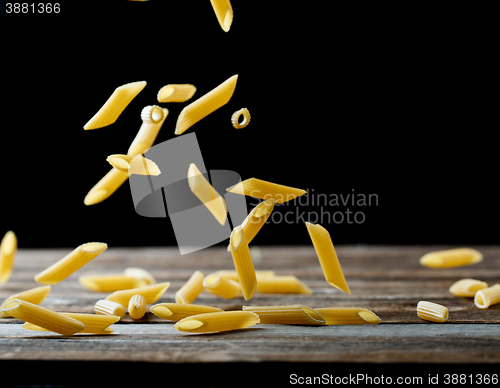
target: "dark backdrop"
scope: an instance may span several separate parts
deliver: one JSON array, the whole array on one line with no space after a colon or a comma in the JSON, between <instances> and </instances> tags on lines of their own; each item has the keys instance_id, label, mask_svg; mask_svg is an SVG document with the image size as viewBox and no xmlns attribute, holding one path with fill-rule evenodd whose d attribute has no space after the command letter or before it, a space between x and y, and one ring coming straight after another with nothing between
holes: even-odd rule
<instances>
[{"instance_id":1,"label":"dark backdrop","mask_svg":"<svg viewBox=\"0 0 500 388\"><path fill-rule=\"evenodd\" d=\"M233 1L234 19L230 32L224 34L208 1L103 2L62 2L59 15L3 14L1 21L1 122L2 177L0 181L0 235L11 228L18 235L20 247L73 247L89 241L105 241L111 246L160 246L177 244L169 219L143 218L135 213L128 183L103 203L87 207L82 202L86 194L110 168L105 157L115 153L125 153L141 124L140 111L144 106L157 103L156 92L167 83L194 83L198 98L234 74L240 74L236 90L228 104L188 129L196 132L207 168L235 170L245 179L254 177L308 190L311 200L275 208L275 212L291 212L298 222L275 222L265 226L254 242L259 245L311 243L302 220L315 221L315 214L361 212L356 222L323 221L335 244L496 244L498 219L496 111L491 25L467 9L385 8L356 4L347 9L319 3ZM91 131L82 128L119 85L142 80L148 83L145 89L133 100L114 125ZM374 194L371 206L342 205L321 207L312 204L312 197L321 194ZM177 116L186 104L158 104L171 110L155 143L173 138ZM253 117L249 126L238 131L230 125L230 114L245 106Z\"/></svg>"}]
</instances>

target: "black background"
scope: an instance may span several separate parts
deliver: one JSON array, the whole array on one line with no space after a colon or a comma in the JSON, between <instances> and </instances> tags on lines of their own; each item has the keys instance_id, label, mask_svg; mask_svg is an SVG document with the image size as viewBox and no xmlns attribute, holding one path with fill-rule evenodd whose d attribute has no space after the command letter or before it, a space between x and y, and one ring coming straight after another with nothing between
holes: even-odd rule
<instances>
[{"instance_id":1,"label":"black background","mask_svg":"<svg viewBox=\"0 0 500 388\"><path fill-rule=\"evenodd\" d=\"M140 111L144 106L158 103L170 111L155 144L173 138L177 116L187 103L161 104L156 101L157 90L169 83L193 83L197 88L196 99L236 73L240 76L231 101L187 130L197 135L207 168L236 170L243 179L254 177L319 193L334 194L378 194L378 206L348 208L365 213L364 223L324 223L335 244L446 244L451 246L498 243L497 100L496 51L488 11L416 5L397 6L356 4L341 7L328 3L233 1L234 19L229 33L223 32L208 1L152 1L146 2L62 2L59 15L4 14L0 20L1 126L0 235L11 229L17 233L20 247L74 247L89 241L104 241L110 246L156 246L177 245L169 219L143 218L135 213L128 183L103 203L87 207L83 203L84 196L110 168L105 158L110 154L125 153L141 124ZM148 83L113 125L91 131L82 128L118 86L143 79ZM267 224L254 241L258 245L311 244L304 222ZM245 106L253 117L249 126L236 131L230 124L231 113ZM297 211L312 213L321 209L308 204ZM275 208L275 213L294 210L291 204ZM346 212L345 205L327 210Z\"/></svg>"}]
</instances>

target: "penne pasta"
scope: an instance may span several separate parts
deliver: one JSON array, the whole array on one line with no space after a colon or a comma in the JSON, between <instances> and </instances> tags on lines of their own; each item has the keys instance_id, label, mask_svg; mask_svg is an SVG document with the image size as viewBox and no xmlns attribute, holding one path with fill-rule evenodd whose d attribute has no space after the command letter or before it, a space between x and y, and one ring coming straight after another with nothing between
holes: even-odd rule
<instances>
[{"instance_id":1,"label":"penne pasta","mask_svg":"<svg viewBox=\"0 0 500 388\"><path fill-rule=\"evenodd\" d=\"M113 167L87 194L84 199L84 204L88 206L93 205L99 203L103 201L112 195L117 189L121 187L124 182L129 178L129 174L121 171Z\"/></svg>"},{"instance_id":2,"label":"penne pasta","mask_svg":"<svg viewBox=\"0 0 500 388\"><path fill-rule=\"evenodd\" d=\"M277 276L273 277L257 277L257 290L259 293L286 294L313 294L312 290L295 276Z\"/></svg>"},{"instance_id":3,"label":"penne pasta","mask_svg":"<svg viewBox=\"0 0 500 388\"><path fill-rule=\"evenodd\" d=\"M420 258L420 264L430 268L440 269L451 268L475 264L482 261L483 255L477 250L469 248L455 248L457 249L452 249L432 252L428 253Z\"/></svg>"},{"instance_id":4,"label":"penne pasta","mask_svg":"<svg viewBox=\"0 0 500 388\"><path fill-rule=\"evenodd\" d=\"M188 281L177 291L175 295L175 299L177 303L189 304L193 302L204 289L203 284L204 278L204 274L200 271L196 270L192 275Z\"/></svg>"},{"instance_id":5,"label":"penne pasta","mask_svg":"<svg viewBox=\"0 0 500 388\"><path fill-rule=\"evenodd\" d=\"M190 316L209 313L218 312L223 312L223 310L219 308L215 307L199 305L188 304L170 303L162 303L151 306L151 312L155 315L163 319L171 321L180 321L180 320Z\"/></svg>"},{"instance_id":6,"label":"penne pasta","mask_svg":"<svg viewBox=\"0 0 500 388\"><path fill-rule=\"evenodd\" d=\"M147 304L145 299L142 295L138 294L132 296L129 301L128 308L129 315L134 319L139 319L143 317L146 311L146 308Z\"/></svg>"},{"instance_id":7,"label":"penne pasta","mask_svg":"<svg viewBox=\"0 0 500 388\"><path fill-rule=\"evenodd\" d=\"M226 224L227 214L227 206L224 199L211 185L205 177L199 170L194 163L191 163L188 172L187 178L190 189L195 195L207 208L221 225Z\"/></svg>"},{"instance_id":8,"label":"penne pasta","mask_svg":"<svg viewBox=\"0 0 500 388\"><path fill-rule=\"evenodd\" d=\"M112 324L120 320L120 316L106 315L87 314L77 313L60 313L61 315L75 319L81 322L85 325L85 328L78 333L103 334L110 334L114 331L108 327ZM39 326L32 323L26 322L23 326L24 329L40 331L47 331L48 329Z\"/></svg>"},{"instance_id":9,"label":"penne pasta","mask_svg":"<svg viewBox=\"0 0 500 388\"><path fill-rule=\"evenodd\" d=\"M324 325L325 321L321 315L313 309L302 305L287 305L283 306L243 306L243 311L250 311L256 313L259 317L261 324L288 324L311 325Z\"/></svg>"},{"instance_id":10,"label":"penne pasta","mask_svg":"<svg viewBox=\"0 0 500 388\"><path fill-rule=\"evenodd\" d=\"M18 299L13 299L4 305L2 311L6 314L13 317L33 324L63 335L72 335L83 330L85 326L83 323L73 318L68 317L43 307Z\"/></svg>"},{"instance_id":11,"label":"penne pasta","mask_svg":"<svg viewBox=\"0 0 500 388\"><path fill-rule=\"evenodd\" d=\"M500 303L500 284L496 284L490 287L482 289L476 292L474 300L475 306L481 309L486 309L492 305Z\"/></svg>"},{"instance_id":12,"label":"penne pasta","mask_svg":"<svg viewBox=\"0 0 500 388\"><path fill-rule=\"evenodd\" d=\"M420 301L417 305L417 315L422 319L434 322L442 323L448 321L448 309L444 306L435 303L424 301Z\"/></svg>"},{"instance_id":13,"label":"penne pasta","mask_svg":"<svg viewBox=\"0 0 500 388\"><path fill-rule=\"evenodd\" d=\"M129 268L125 268L124 273L125 275L134 277L142 281L147 285L156 284L156 279L146 270L141 268L135 267L127 267Z\"/></svg>"},{"instance_id":14,"label":"penne pasta","mask_svg":"<svg viewBox=\"0 0 500 388\"><path fill-rule=\"evenodd\" d=\"M66 278L92 260L107 249L107 244L95 242L83 244L76 248L70 253L60 260L35 276L35 281L42 284L50 285L58 283Z\"/></svg>"},{"instance_id":15,"label":"penne pasta","mask_svg":"<svg viewBox=\"0 0 500 388\"><path fill-rule=\"evenodd\" d=\"M214 273L216 273L226 278L239 282L238 274L237 274L236 270L219 270ZM271 277L275 276L275 271L271 270L255 270L256 278L259 279L263 277ZM230 252L230 247L229 250Z\"/></svg>"},{"instance_id":16,"label":"penne pasta","mask_svg":"<svg viewBox=\"0 0 500 388\"><path fill-rule=\"evenodd\" d=\"M214 273L209 275L204 279L203 284L204 288L209 291L226 299L238 297L242 294L242 289L240 283L225 277L217 273Z\"/></svg>"},{"instance_id":17,"label":"penne pasta","mask_svg":"<svg viewBox=\"0 0 500 388\"><path fill-rule=\"evenodd\" d=\"M251 119L251 117L248 109L247 108L243 108L233 113L231 117L231 122L234 128L237 129L245 128L249 123ZM241 116L243 116L243 120L239 121Z\"/></svg>"},{"instance_id":18,"label":"penne pasta","mask_svg":"<svg viewBox=\"0 0 500 388\"><path fill-rule=\"evenodd\" d=\"M254 197L267 200L273 198L277 204L280 204L291 200L306 193L306 191L301 189L291 187L273 183L254 178L250 178L226 189L229 192Z\"/></svg>"},{"instance_id":19,"label":"penne pasta","mask_svg":"<svg viewBox=\"0 0 500 388\"><path fill-rule=\"evenodd\" d=\"M103 315L118 316L121 320L126 314L125 307L120 304L112 301L106 300L100 300L95 303L94 309L95 313L99 315Z\"/></svg>"},{"instance_id":20,"label":"penne pasta","mask_svg":"<svg viewBox=\"0 0 500 388\"><path fill-rule=\"evenodd\" d=\"M351 307L353 308L345 307L329 307L325 308L315 308L315 311L319 313L325 320L327 325L349 325L372 324L377 324L381 322L381 319L371 311L363 308Z\"/></svg>"},{"instance_id":21,"label":"penne pasta","mask_svg":"<svg viewBox=\"0 0 500 388\"><path fill-rule=\"evenodd\" d=\"M306 221L306 225L319 261L326 280L329 284L350 295L350 290L347 284L329 233L324 227L318 224L312 224Z\"/></svg>"},{"instance_id":22,"label":"penne pasta","mask_svg":"<svg viewBox=\"0 0 500 388\"><path fill-rule=\"evenodd\" d=\"M245 300L250 300L254 294L257 288L257 280L249 249L244 232L241 226L237 226L232 232L230 237L231 253L235 267Z\"/></svg>"},{"instance_id":23,"label":"penne pasta","mask_svg":"<svg viewBox=\"0 0 500 388\"><path fill-rule=\"evenodd\" d=\"M196 86L189 84L169 84L162 87L159 91L157 95L157 100L162 103L171 102L184 102L188 100L193 96L196 91Z\"/></svg>"},{"instance_id":24,"label":"penne pasta","mask_svg":"<svg viewBox=\"0 0 500 388\"><path fill-rule=\"evenodd\" d=\"M116 155L111 155L106 159L112 166L118 170L126 173L130 175L132 174L158 176L161 172L157 165L152 161L140 155L135 156L115 154Z\"/></svg>"},{"instance_id":25,"label":"penne pasta","mask_svg":"<svg viewBox=\"0 0 500 388\"><path fill-rule=\"evenodd\" d=\"M187 317L179 321L174 325L174 329L184 332L193 333L209 333L226 331L242 329L259 323L259 316L253 312L247 311L229 311L225 312L218 312L201 314Z\"/></svg>"},{"instance_id":26,"label":"penne pasta","mask_svg":"<svg viewBox=\"0 0 500 388\"><path fill-rule=\"evenodd\" d=\"M231 4L229 0L210 0L218 21L222 29L226 32L228 32L231 26L233 19L233 12Z\"/></svg>"},{"instance_id":27,"label":"penne pasta","mask_svg":"<svg viewBox=\"0 0 500 388\"><path fill-rule=\"evenodd\" d=\"M238 75L234 75L228 79L214 89L185 107L181 112L178 117L175 130L175 135L180 135L193 125L208 115L226 104L231 98L234 92L237 83Z\"/></svg>"},{"instance_id":28,"label":"penne pasta","mask_svg":"<svg viewBox=\"0 0 500 388\"><path fill-rule=\"evenodd\" d=\"M40 304L47 297L51 290L51 286L42 286L34 288L13 295L9 297L4 301L0 307L0 317L6 317L5 313L2 311L5 304L14 299L20 299L36 305Z\"/></svg>"},{"instance_id":29,"label":"penne pasta","mask_svg":"<svg viewBox=\"0 0 500 388\"><path fill-rule=\"evenodd\" d=\"M132 142L127 152L127 155L134 156L145 153L148 149L152 147L165 120L169 113L168 109L155 106L145 106L141 112L141 118L143 122L136 136Z\"/></svg>"},{"instance_id":30,"label":"penne pasta","mask_svg":"<svg viewBox=\"0 0 500 388\"><path fill-rule=\"evenodd\" d=\"M79 283L92 291L101 292L112 292L120 290L142 287L148 284L144 281L135 277L123 274L110 274L108 275L83 275L79 277Z\"/></svg>"},{"instance_id":31,"label":"penne pasta","mask_svg":"<svg viewBox=\"0 0 500 388\"><path fill-rule=\"evenodd\" d=\"M163 295L170 285L169 281L156 284L127 290L123 290L117 291L111 294L104 299L115 302L121 305L127 309L129 301L134 295L138 294L142 295L145 299L147 304L151 304L155 302Z\"/></svg>"},{"instance_id":32,"label":"penne pasta","mask_svg":"<svg viewBox=\"0 0 500 388\"><path fill-rule=\"evenodd\" d=\"M477 291L488 287L488 283L473 279L466 278L468 279L462 279L454 283L449 289L450 293L456 296L461 297L474 297Z\"/></svg>"},{"instance_id":33,"label":"penne pasta","mask_svg":"<svg viewBox=\"0 0 500 388\"><path fill-rule=\"evenodd\" d=\"M1 240L0 245L0 285L4 284L10 279L13 269L15 256L17 252L17 246L18 244L16 234L12 231L8 231Z\"/></svg>"},{"instance_id":34,"label":"penne pasta","mask_svg":"<svg viewBox=\"0 0 500 388\"><path fill-rule=\"evenodd\" d=\"M146 85L146 81L140 81L123 85L115 89L115 90L98 112L85 124L84 129L89 130L106 126L114 123L123 111L128 105L142 90Z\"/></svg>"}]
</instances>

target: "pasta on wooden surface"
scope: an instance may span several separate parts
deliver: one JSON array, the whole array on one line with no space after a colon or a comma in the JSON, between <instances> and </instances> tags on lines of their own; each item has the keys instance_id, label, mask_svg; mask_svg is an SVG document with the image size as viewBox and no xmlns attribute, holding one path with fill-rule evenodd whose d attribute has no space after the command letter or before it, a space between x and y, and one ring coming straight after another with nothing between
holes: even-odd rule
<instances>
[{"instance_id":1,"label":"pasta on wooden surface","mask_svg":"<svg viewBox=\"0 0 500 388\"><path fill-rule=\"evenodd\" d=\"M165 120L169 113L168 109L155 106L145 106L141 112L141 118L143 122L136 136L132 142L127 152L127 155L136 156L144 153L152 147Z\"/></svg>"},{"instance_id":2,"label":"pasta on wooden surface","mask_svg":"<svg viewBox=\"0 0 500 388\"><path fill-rule=\"evenodd\" d=\"M120 304L127 309L130 298L135 295L138 294L142 295L145 299L147 304L151 304L155 302L163 295L170 285L170 282L165 282L127 290L123 290L117 291L111 294L104 299L112 301Z\"/></svg>"},{"instance_id":3,"label":"pasta on wooden surface","mask_svg":"<svg viewBox=\"0 0 500 388\"><path fill-rule=\"evenodd\" d=\"M143 317L146 311L147 304L145 299L142 295L138 294L137 294L133 296L132 296L129 301L128 308L129 315L134 319L139 319Z\"/></svg>"},{"instance_id":4,"label":"pasta on wooden surface","mask_svg":"<svg viewBox=\"0 0 500 388\"><path fill-rule=\"evenodd\" d=\"M226 32L228 32L231 26L233 19L233 12L231 4L229 0L210 0L218 21L222 29Z\"/></svg>"},{"instance_id":5,"label":"pasta on wooden surface","mask_svg":"<svg viewBox=\"0 0 500 388\"><path fill-rule=\"evenodd\" d=\"M35 276L35 281L42 284L52 285L58 283L66 278L92 260L107 249L107 243L92 242L83 244L76 248L70 253L60 260Z\"/></svg>"},{"instance_id":6,"label":"pasta on wooden surface","mask_svg":"<svg viewBox=\"0 0 500 388\"><path fill-rule=\"evenodd\" d=\"M226 278L239 282L238 274L237 274L236 270L219 270L214 273L216 273ZM275 271L271 270L255 270L256 278L259 279L263 277L271 277L275 276ZM230 247L229 250L230 252Z\"/></svg>"},{"instance_id":7,"label":"pasta on wooden surface","mask_svg":"<svg viewBox=\"0 0 500 388\"><path fill-rule=\"evenodd\" d=\"M476 292L474 300L475 306L481 309L486 309L492 305L500 303L500 284L496 284L490 287L482 289Z\"/></svg>"},{"instance_id":8,"label":"pasta on wooden surface","mask_svg":"<svg viewBox=\"0 0 500 388\"><path fill-rule=\"evenodd\" d=\"M249 327L259 323L259 316L253 312L247 311L228 311L226 312L218 312L201 314L188 317L181 320L174 325L174 329L184 332L193 333L207 333L227 331L241 329Z\"/></svg>"},{"instance_id":9,"label":"pasta on wooden surface","mask_svg":"<svg viewBox=\"0 0 500 388\"><path fill-rule=\"evenodd\" d=\"M114 323L120 320L120 316L106 315L87 314L77 313L60 313L61 315L69 317L77 320L81 322L85 325L85 328L78 333L103 334L110 334L114 331L107 327ZM22 327L29 330L44 331L48 331L48 329L42 327L32 323L26 322Z\"/></svg>"},{"instance_id":10,"label":"pasta on wooden surface","mask_svg":"<svg viewBox=\"0 0 500 388\"><path fill-rule=\"evenodd\" d=\"M115 168L130 175L132 174L143 175L158 176L161 172L157 165L151 160L146 158L141 155L132 156L128 155L115 154L107 157L107 161Z\"/></svg>"},{"instance_id":11,"label":"pasta on wooden surface","mask_svg":"<svg viewBox=\"0 0 500 388\"><path fill-rule=\"evenodd\" d=\"M163 319L171 321L180 321L180 320L190 316L209 313L218 312L223 312L223 310L219 308L215 307L200 305L187 304L171 303L162 303L151 306L151 312L155 315Z\"/></svg>"},{"instance_id":12,"label":"pasta on wooden surface","mask_svg":"<svg viewBox=\"0 0 500 388\"><path fill-rule=\"evenodd\" d=\"M350 290L347 284L329 233L324 227L318 224L312 224L306 221L306 225L319 261L326 280L329 284L350 295Z\"/></svg>"},{"instance_id":13,"label":"pasta on wooden surface","mask_svg":"<svg viewBox=\"0 0 500 388\"><path fill-rule=\"evenodd\" d=\"M185 107L181 112L178 117L174 134L179 135L183 133L193 125L208 115L226 104L231 98L234 92L237 83L238 75L234 75L228 79L214 89Z\"/></svg>"},{"instance_id":14,"label":"pasta on wooden surface","mask_svg":"<svg viewBox=\"0 0 500 388\"><path fill-rule=\"evenodd\" d=\"M189 304L193 302L204 289L203 284L204 278L204 274L200 271L196 270L184 285L176 292L175 297L176 302L179 303Z\"/></svg>"},{"instance_id":15,"label":"pasta on wooden surface","mask_svg":"<svg viewBox=\"0 0 500 388\"><path fill-rule=\"evenodd\" d=\"M199 170L195 164L191 162L187 175L189 188L193 193L207 208L221 225L226 224L227 214L227 206L224 199L212 186L205 177Z\"/></svg>"},{"instance_id":16,"label":"pasta on wooden surface","mask_svg":"<svg viewBox=\"0 0 500 388\"><path fill-rule=\"evenodd\" d=\"M483 256L481 252L471 248L455 248L457 249L452 249L432 252L428 253L420 258L420 264L430 268L441 269L465 266L475 264L483 260Z\"/></svg>"},{"instance_id":17,"label":"pasta on wooden surface","mask_svg":"<svg viewBox=\"0 0 500 388\"><path fill-rule=\"evenodd\" d=\"M282 185L254 178L250 178L226 189L229 192L258 198L266 200L273 198L277 204L280 204L289 201L306 193L305 190Z\"/></svg>"},{"instance_id":18,"label":"pasta on wooden surface","mask_svg":"<svg viewBox=\"0 0 500 388\"><path fill-rule=\"evenodd\" d=\"M89 130L106 126L114 123L123 111L129 104L142 90L146 85L146 81L140 81L123 85L115 89L115 90L98 112L85 124L84 129Z\"/></svg>"},{"instance_id":19,"label":"pasta on wooden surface","mask_svg":"<svg viewBox=\"0 0 500 388\"><path fill-rule=\"evenodd\" d=\"M40 286L12 295L5 300L0 307L0 317L6 317L5 313L2 311L5 304L14 299L20 299L36 305L40 304L47 297L51 290L51 286Z\"/></svg>"},{"instance_id":20,"label":"pasta on wooden surface","mask_svg":"<svg viewBox=\"0 0 500 388\"><path fill-rule=\"evenodd\" d=\"M363 308L353 307L352 308L346 307L328 307L324 308L315 308L315 311L319 313L325 320L327 325L352 325L373 324L377 324L381 322L381 319L371 311Z\"/></svg>"},{"instance_id":21,"label":"pasta on wooden surface","mask_svg":"<svg viewBox=\"0 0 500 388\"><path fill-rule=\"evenodd\" d=\"M196 86L189 84L169 84L162 87L159 91L157 95L158 102L164 103L171 102L184 102L190 99L194 95L196 91Z\"/></svg>"},{"instance_id":22,"label":"pasta on wooden surface","mask_svg":"<svg viewBox=\"0 0 500 388\"><path fill-rule=\"evenodd\" d=\"M85 326L83 323L73 318L68 317L43 307L18 299L14 299L6 303L2 310L6 314L13 317L33 324L63 335L72 335L83 330Z\"/></svg>"},{"instance_id":23,"label":"pasta on wooden surface","mask_svg":"<svg viewBox=\"0 0 500 388\"><path fill-rule=\"evenodd\" d=\"M250 300L257 289L257 280L247 241L245 235L241 226L234 228L231 234L230 239L231 253L235 267L245 300Z\"/></svg>"},{"instance_id":24,"label":"pasta on wooden surface","mask_svg":"<svg viewBox=\"0 0 500 388\"><path fill-rule=\"evenodd\" d=\"M1 240L0 245L0 285L4 284L10 279L13 269L15 256L17 252L17 246L18 244L16 234L12 231L8 231Z\"/></svg>"},{"instance_id":25,"label":"pasta on wooden surface","mask_svg":"<svg viewBox=\"0 0 500 388\"><path fill-rule=\"evenodd\" d=\"M285 276L263 277L257 277L257 290L259 293L270 294L268 293L279 294L313 294L312 290L304 283L294 276Z\"/></svg>"},{"instance_id":26,"label":"pasta on wooden surface","mask_svg":"<svg viewBox=\"0 0 500 388\"><path fill-rule=\"evenodd\" d=\"M444 306L434 303L426 301L420 301L417 305L417 315L422 319L434 322L442 323L448 321L448 309Z\"/></svg>"},{"instance_id":27,"label":"pasta on wooden surface","mask_svg":"<svg viewBox=\"0 0 500 388\"><path fill-rule=\"evenodd\" d=\"M103 315L117 316L121 319L126 315L126 311L124 307L120 304L112 301L106 300L100 300L95 303L94 310L96 314Z\"/></svg>"},{"instance_id":28,"label":"pasta on wooden surface","mask_svg":"<svg viewBox=\"0 0 500 388\"><path fill-rule=\"evenodd\" d=\"M247 108L243 108L233 113L231 117L231 122L234 128L237 129L245 128L249 123L251 119L251 116L248 109ZM243 120L241 122L240 119L241 116L243 116Z\"/></svg>"},{"instance_id":29,"label":"pasta on wooden surface","mask_svg":"<svg viewBox=\"0 0 500 388\"><path fill-rule=\"evenodd\" d=\"M225 277L217 273L214 273L209 275L204 279L203 284L204 288L208 291L220 296L226 299L229 299L241 296L242 290L240 283Z\"/></svg>"},{"instance_id":30,"label":"pasta on wooden surface","mask_svg":"<svg viewBox=\"0 0 500 388\"><path fill-rule=\"evenodd\" d=\"M79 277L79 283L92 291L101 292L115 292L113 291L128 289L146 286L146 282L135 277L123 274L106 274L104 275L83 275Z\"/></svg>"},{"instance_id":31,"label":"pasta on wooden surface","mask_svg":"<svg viewBox=\"0 0 500 388\"><path fill-rule=\"evenodd\" d=\"M156 284L156 280L149 271L146 270L138 267L128 267L124 269L124 274L128 276L131 276L146 283L146 285Z\"/></svg>"},{"instance_id":32,"label":"pasta on wooden surface","mask_svg":"<svg viewBox=\"0 0 500 388\"><path fill-rule=\"evenodd\" d=\"M302 305L286 305L282 306L243 306L243 311L251 311L255 313L259 316L261 324L288 324L311 325L324 325L325 321L321 315L313 309Z\"/></svg>"},{"instance_id":33,"label":"pasta on wooden surface","mask_svg":"<svg viewBox=\"0 0 500 388\"><path fill-rule=\"evenodd\" d=\"M461 297L474 297L477 291L488 287L487 283L475 279L465 278L467 279L462 279L454 283L449 289L450 293L456 296Z\"/></svg>"}]
</instances>

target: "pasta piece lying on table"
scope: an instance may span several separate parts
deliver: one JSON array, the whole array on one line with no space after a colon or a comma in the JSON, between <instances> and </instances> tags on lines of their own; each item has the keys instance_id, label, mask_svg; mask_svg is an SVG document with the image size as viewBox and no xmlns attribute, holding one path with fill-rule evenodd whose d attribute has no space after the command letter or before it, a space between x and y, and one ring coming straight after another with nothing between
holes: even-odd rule
<instances>
[{"instance_id":1,"label":"pasta piece lying on table","mask_svg":"<svg viewBox=\"0 0 500 388\"><path fill-rule=\"evenodd\" d=\"M208 291L227 299L238 297L242 294L242 289L240 283L236 281L232 280L217 273L214 273L209 275L204 279L203 284L204 288Z\"/></svg>"},{"instance_id":2,"label":"pasta piece lying on table","mask_svg":"<svg viewBox=\"0 0 500 388\"><path fill-rule=\"evenodd\" d=\"M457 249L452 249L432 252L428 253L420 258L420 264L430 268L440 269L451 268L475 264L483 260L483 255L477 250L470 248L455 248Z\"/></svg>"},{"instance_id":3,"label":"pasta piece lying on table","mask_svg":"<svg viewBox=\"0 0 500 388\"><path fill-rule=\"evenodd\" d=\"M146 308L147 304L145 299L142 295L138 294L136 294L129 300L128 309L129 315L134 319L139 319L143 317L146 311Z\"/></svg>"},{"instance_id":4,"label":"pasta piece lying on table","mask_svg":"<svg viewBox=\"0 0 500 388\"><path fill-rule=\"evenodd\" d=\"M81 322L85 325L85 328L78 333L103 334L110 334L114 331L108 326L120 320L120 316L106 315L87 314L75 313L60 313L61 315L75 319ZM42 327L28 322L23 325L24 329L40 331L48 331L48 329Z\"/></svg>"},{"instance_id":5,"label":"pasta piece lying on table","mask_svg":"<svg viewBox=\"0 0 500 388\"><path fill-rule=\"evenodd\" d=\"M476 306L481 309L486 309L492 305L500 303L500 284L496 284L492 286L478 291L477 291L475 295L474 302Z\"/></svg>"},{"instance_id":6,"label":"pasta piece lying on table","mask_svg":"<svg viewBox=\"0 0 500 388\"><path fill-rule=\"evenodd\" d=\"M107 274L105 275L83 275L79 277L79 283L92 291L101 292L112 292L120 290L142 287L147 285L146 282L138 278L123 274Z\"/></svg>"},{"instance_id":7,"label":"pasta piece lying on table","mask_svg":"<svg viewBox=\"0 0 500 388\"><path fill-rule=\"evenodd\" d=\"M444 306L434 303L426 301L420 301L417 305L417 315L422 319L434 322L442 323L448 321L448 309Z\"/></svg>"},{"instance_id":8,"label":"pasta piece lying on table","mask_svg":"<svg viewBox=\"0 0 500 388\"><path fill-rule=\"evenodd\" d=\"M0 285L4 284L10 279L13 269L15 256L17 251L17 237L13 231L8 231L1 240L0 245Z\"/></svg>"},{"instance_id":9,"label":"pasta piece lying on table","mask_svg":"<svg viewBox=\"0 0 500 388\"><path fill-rule=\"evenodd\" d=\"M128 306L129 301L134 295L138 294L142 295L145 299L147 304L151 304L157 301L165 292L170 286L170 282L165 282L156 284L127 290L123 290L117 291L111 294L105 298L105 300L112 301L122 305L126 309Z\"/></svg>"},{"instance_id":10,"label":"pasta piece lying on table","mask_svg":"<svg viewBox=\"0 0 500 388\"><path fill-rule=\"evenodd\" d=\"M250 300L257 289L257 280L255 272L246 237L241 226L237 226L232 232L230 238L231 256L232 254L233 261L238 277L239 282L242 288L243 295L245 300Z\"/></svg>"},{"instance_id":11,"label":"pasta piece lying on table","mask_svg":"<svg viewBox=\"0 0 500 388\"><path fill-rule=\"evenodd\" d=\"M277 184L254 178L250 178L226 189L229 192L253 197L267 200L268 199L274 199L277 204L280 204L294 199L306 193L305 190Z\"/></svg>"},{"instance_id":12,"label":"pasta piece lying on table","mask_svg":"<svg viewBox=\"0 0 500 388\"><path fill-rule=\"evenodd\" d=\"M40 286L12 295L5 300L0 307L0 317L6 317L5 313L2 311L4 306L10 301L14 299L20 299L36 305L40 304L47 297L51 290L51 286Z\"/></svg>"},{"instance_id":13,"label":"pasta piece lying on table","mask_svg":"<svg viewBox=\"0 0 500 388\"><path fill-rule=\"evenodd\" d=\"M231 26L233 19L233 12L231 4L229 0L210 0L218 21L222 29L226 32L228 32Z\"/></svg>"},{"instance_id":14,"label":"pasta piece lying on table","mask_svg":"<svg viewBox=\"0 0 500 388\"><path fill-rule=\"evenodd\" d=\"M107 161L115 168L130 175L135 174L139 175L143 175L158 176L161 172L157 165L151 160L146 158L141 155L132 156L128 155L115 154L107 157Z\"/></svg>"},{"instance_id":15,"label":"pasta piece lying on table","mask_svg":"<svg viewBox=\"0 0 500 388\"><path fill-rule=\"evenodd\" d=\"M107 243L92 242L83 244L76 248L70 253L60 260L35 276L35 281L42 284L52 285L62 281L95 258L107 249Z\"/></svg>"},{"instance_id":16,"label":"pasta piece lying on table","mask_svg":"<svg viewBox=\"0 0 500 388\"><path fill-rule=\"evenodd\" d=\"M295 276L276 276L272 277L262 277L264 278L257 277L257 290L259 293L274 294L313 294L312 290Z\"/></svg>"},{"instance_id":17,"label":"pasta piece lying on table","mask_svg":"<svg viewBox=\"0 0 500 388\"><path fill-rule=\"evenodd\" d=\"M166 320L173 321L180 321L180 320L190 316L209 313L218 312L223 312L223 310L219 308L215 307L200 305L187 304L171 303L162 303L151 306L151 312L155 315Z\"/></svg>"},{"instance_id":18,"label":"pasta piece lying on table","mask_svg":"<svg viewBox=\"0 0 500 388\"><path fill-rule=\"evenodd\" d=\"M259 316L261 324L282 324L315 325L325 325L325 320L321 315L313 309L302 305L287 305L283 306L243 306L243 311L250 311L255 313Z\"/></svg>"},{"instance_id":19,"label":"pasta piece lying on table","mask_svg":"<svg viewBox=\"0 0 500 388\"><path fill-rule=\"evenodd\" d=\"M177 303L181 303L188 304L193 302L204 289L203 284L204 278L204 274L200 271L196 270L184 285L177 291L175 295L175 299Z\"/></svg>"},{"instance_id":20,"label":"pasta piece lying on table","mask_svg":"<svg viewBox=\"0 0 500 388\"><path fill-rule=\"evenodd\" d=\"M196 86L189 84L169 84L162 87L159 91L157 95L157 100L162 103L173 102L184 102L188 100L193 96L196 91Z\"/></svg>"},{"instance_id":21,"label":"pasta piece lying on table","mask_svg":"<svg viewBox=\"0 0 500 388\"><path fill-rule=\"evenodd\" d=\"M96 314L103 315L118 316L120 320L126 315L126 311L124 307L120 304L112 301L106 300L100 300L95 303L94 310Z\"/></svg>"},{"instance_id":22,"label":"pasta piece lying on table","mask_svg":"<svg viewBox=\"0 0 500 388\"><path fill-rule=\"evenodd\" d=\"M381 319L371 311L363 308L351 307L353 308L343 307L329 307L325 308L315 308L315 311L319 313L325 320L327 325L350 325L373 324L377 324L381 322Z\"/></svg>"},{"instance_id":23,"label":"pasta piece lying on table","mask_svg":"<svg viewBox=\"0 0 500 388\"><path fill-rule=\"evenodd\" d=\"M474 297L477 291L488 287L488 283L477 280L468 278L466 279L462 279L454 283L449 289L450 293L456 296L461 297Z\"/></svg>"},{"instance_id":24,"label":"pasta piece lying on table","mask_svg":"<svg viewBox=\"0 0 500 388\"><path fill-rule=\"evenodd\" d=\"M136 267L128 267L124 269L124 274L138 279L142 281L147 285L156 284L156 279L146 270L142 268Z\"/></svg>"},{"instance_id":25,"label":"pasta piece lying on table","mask_svg":"<svg viewBox=\"0 0 500 388\"><path fill-rule=\"evenodd\" d=\"M185 318L179 321L174 325L174 329L184 332L193 333L209 333L226 331L242 329L259 323L259 316L253 312L245 311L229 311L225 312L218 312L196 315Z\"/></svg>"},{"instance_id":26,"label":"pasta piece lying on table","mask_svg":"<svg viewBox=\"0 0 500 388\"><path fill-rule=\"evenodd\" d=\"M239 282L238 274L237 274L236 270L219 270L215 272L215 273L220 275L226 278ZM262 277L271 277L275 276L275 271L271 270L255 270L256 278L259 279ZM230 248L227 250L230 251Z\"/></svg>"}]
</instances>

